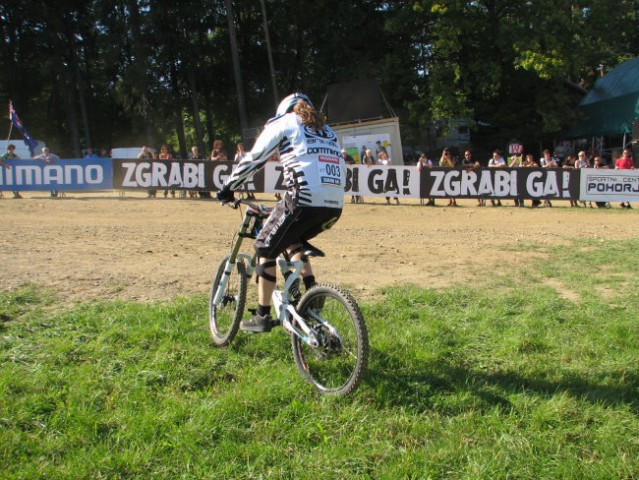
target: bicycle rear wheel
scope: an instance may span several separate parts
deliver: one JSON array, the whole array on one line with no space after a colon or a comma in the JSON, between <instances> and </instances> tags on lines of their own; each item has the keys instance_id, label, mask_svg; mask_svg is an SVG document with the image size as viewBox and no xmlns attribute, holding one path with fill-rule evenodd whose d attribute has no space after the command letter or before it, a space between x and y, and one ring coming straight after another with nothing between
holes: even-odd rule
<instances>
[{"instance_id":1,"label":"bicycle rear wheel","mask_svg":"<svg viewBox=\"0 0 639 480\"><path fill-rule=\"evenodd\" d=\"M304 342L296 335L292 335L292 351L299 373L322 394L341 396L350 394L357 388L367 368L369 351L368 335L363 316L354 298L347 292L337 287L328 285L316 285L303 296L297 308L299 314L318 337L321 344L317 347L312 347Z\"/></svg>"},{"instance_id":2,"label":"bicycle rear wheel","mask_svg":"<svg viewBox=\"0 0 639 480\"><path fill-rule=\"evenodd\" d=\"M243 261L238 260L231 272L225 287L223 295L219 304L215 306L213 303L218 287L223 277L229 255L226 255L220 263L215 277L213 282L209 299L209 312L210 328L214 344L220 347L228 345L236 336L244 312L247 290L247 284L246 267Z\"/></svg>"}]
</instances>

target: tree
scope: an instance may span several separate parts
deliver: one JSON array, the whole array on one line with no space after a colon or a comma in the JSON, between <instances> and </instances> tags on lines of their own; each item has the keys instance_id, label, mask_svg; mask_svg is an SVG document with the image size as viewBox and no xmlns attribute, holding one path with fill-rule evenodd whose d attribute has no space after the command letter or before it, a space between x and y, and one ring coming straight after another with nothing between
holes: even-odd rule
<instances>
[{"instance_id":1,"label":"tree","mask_svg":"<svg viewBox=\"0 0 639 480\"><path fill-rule=\"evenodd\" d=\"M498 146L514 136L527 143L548 142L572 122L577 102L601 72L639 54L639 0L396 0L309 1L265 0L275 76L270 68L261 6L254 0L73 0L63 5L31 0L7 0L0 5L0 33L5 44L0 51L0 97L13 101L32 134L63 155L78 155L81 147L102 147L172 142L184 155L192 143L202 147L217 138L232 141L241 139L244 124L257 129L273 114L273 89L284 95L302 89L320 104L330 83L373 78L379 80L386 98L401 119L403 137L410 143L419 137L419 131L433 120L466 119L473 125L492 125L489 134L480 137L487 148ZM236 30L238 67L245 85L241 88L234 83L230 26ZM242 123L237 106L241 89L248 119ZM227 21L231 8L236 21Z\"/></svg>"}]
</instances>

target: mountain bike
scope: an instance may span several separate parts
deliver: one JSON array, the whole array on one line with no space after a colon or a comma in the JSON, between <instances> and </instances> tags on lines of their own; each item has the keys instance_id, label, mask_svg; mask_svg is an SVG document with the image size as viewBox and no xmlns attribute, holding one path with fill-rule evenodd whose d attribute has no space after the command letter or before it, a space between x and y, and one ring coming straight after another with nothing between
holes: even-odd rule
<instances>
[{"instance_id":1,"label":"mountain bike","mask_svg":"<svg viewBox=\"0 0 639 480\"><path fill-rule=\"evenodd\" d=\"M284 282L281 289L274 291L272 301L274 308L273 325L280 325L290 334L293 355L297 369L303 378L323 394L341 396L350 394L357 388L367 368L369 349L367 329L362 313L355 299L343 289L333 285L319 284L313 286L302 295L299 289L304 260L290 261L282 254L276 261ZM224 256L220 263L213 281L209 301L209 319L213 343L219 347L228 346L236 336L245 312L248 286L257 265L257 255L240 252L245 238L256 239L264 220L271 214L271 209L242 199L237 199L227 205L241 210L241 204L246 207L239 230L233 238L230 253ZM303 243L304 257L322 257L325 253L308 243Z\"/></svg>"}]
</instances>

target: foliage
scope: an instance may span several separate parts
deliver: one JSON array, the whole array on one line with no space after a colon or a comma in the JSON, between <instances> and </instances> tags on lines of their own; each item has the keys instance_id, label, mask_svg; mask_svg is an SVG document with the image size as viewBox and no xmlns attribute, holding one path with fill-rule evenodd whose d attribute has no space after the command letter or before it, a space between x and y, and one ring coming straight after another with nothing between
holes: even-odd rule
<instances>
[{"instance_id":1,"label":"foliage","mask_svg":"<svg viewBox=\"0 0 639 480\"><path fill-rule=\"evenodd\" d=\"M65 307L33 286L0 294L0 453L4 478L309 478L505 478L538 479L636 478L639 474L639 379L636 363L638 352L635 280L638 266L626 260L639 252L638 240L605 243L581 239L565 246L521 245L523 251L535 250L534 261L502 277L487 277L480 287L464 285L438 292L405 285L380 292L378 301L363 305L373 349L368 380L351 398L323 399L302 382L293 365L288 338L280 329L267 335L240 336L230 349L212 348L206 320L206 299L199 296L150 305L118 302L101 302Z\"/></svg>"},{"instance_id":2,"label":"foliage","mask_svg":"<svg viewBox=\"0 0 639 480\"><path fill-rule=\"evenodd\" d=\"M465 118L472 125L489 123L495 133L485 142L502 142L515 136L527 142L554 135L571 122L576 103L597 77L600 64L609 69L639 53L638 17L635 0L534 1L522 0L401 0L394 2L370 0L312 2L308 1L265 0L278 96L301 88L320 101L331 83L372 78L379 80L386 99L400 117L408 142L433 119ZM115 147L168 142L184 156L192 143L206 149L217 136L230 142L242 137L232 65L226 1L102 0L55 2L8 0L0 5L0 32L2 36L0 98L12 101L31 133L63 155L79 155L82 147ZM249 128L260 127L272 114L274 102L261 8L256 1L238 0L228 3L233 8Z\"/></svg>"}]
</instances>

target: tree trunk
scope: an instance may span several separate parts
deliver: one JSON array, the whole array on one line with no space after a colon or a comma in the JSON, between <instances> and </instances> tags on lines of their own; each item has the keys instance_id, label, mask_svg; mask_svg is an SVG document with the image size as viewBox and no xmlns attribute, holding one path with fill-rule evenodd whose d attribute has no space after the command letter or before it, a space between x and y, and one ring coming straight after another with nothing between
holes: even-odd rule
<instances>
[{"instance_id":1,"label":"tree trunk","mask_svg":"<svg viewBox=\"0 0 639 480\"><path fill-rule=\"evenodd\" d=\"M73 151L76 157L81 156L77 153L80 151L80 138L75 106L75 98L73 86L66 84L64 78L60 78L63 85L63 89L64 101L68 125L68 133L69 133Z\"/></svg>"},{"instance_id":2,"label":"tree trunk","mask_svg":"<svg viewBox=\"0 0 639 480\"><path fill-rule=\"evenodd\" d=\"M203 140L203 127L200 118L200 113L199 104L197 100L197 92L195 75L192 69L187 69L187 79L190 89L191 95L192 111L196 133L195 143L198 147L201 153L205 152L205 148Z\"/></svg>"},{"instance_id":3,"label":"tree trunk","mask_svg":"<svg viewBox=\"0 0 639 480\"><path fill-rule=\"evenodd\" d=\"M237 44L235 21L231 0L225 0L229 32L230 44L236 90L238 101L238 105L241 133L242 138L244 138L248 129L248 124L245 100L243 89L243 83L239 59L239 54Z\"/></svg>"}]
</instances>

